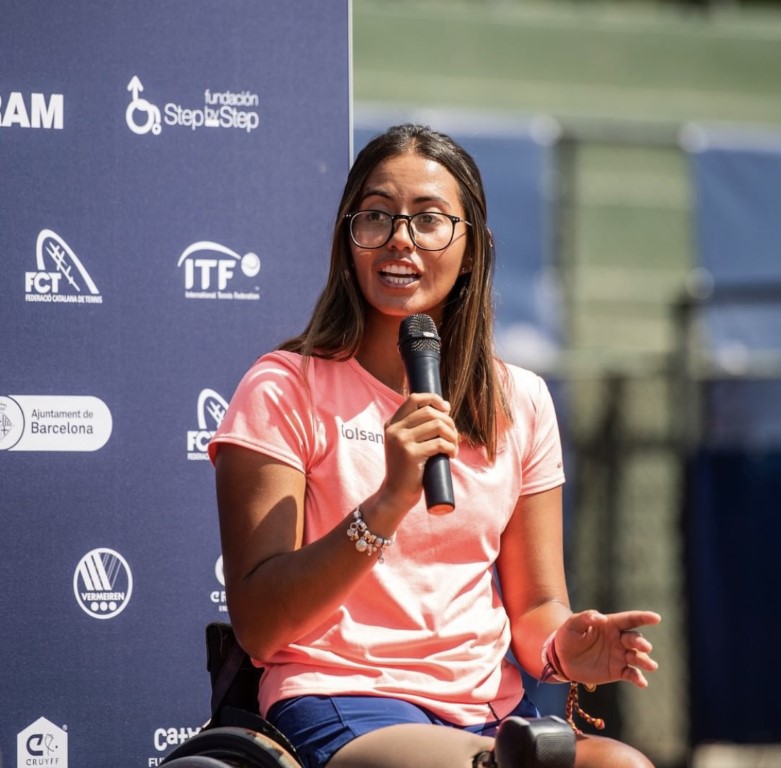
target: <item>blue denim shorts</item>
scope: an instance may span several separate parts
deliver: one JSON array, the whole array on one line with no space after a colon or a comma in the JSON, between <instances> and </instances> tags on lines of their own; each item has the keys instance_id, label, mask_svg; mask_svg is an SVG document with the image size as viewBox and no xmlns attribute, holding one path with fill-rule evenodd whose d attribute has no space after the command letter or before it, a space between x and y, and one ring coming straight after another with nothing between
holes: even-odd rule
<instances>
[{"instance_id":1,"label":"blue denim shorts","mask_svg":"<svg viewBox=\"0 0 781 768\"><path fill-rule=\"evenodd\" d=\"M277 701L270 709L265 717L291 741L306 768L322 768L340 748L356 737L383 727L400 724L434 724L457 728L481 735L493 736L501 720L494 720L470 726L454 725L423 708L399 699L376 696L348 696L331 697L317 696L303 696ZM525 694L517 707L507 716L538 717L540 712Z\"/></svg>"}]
</instances>

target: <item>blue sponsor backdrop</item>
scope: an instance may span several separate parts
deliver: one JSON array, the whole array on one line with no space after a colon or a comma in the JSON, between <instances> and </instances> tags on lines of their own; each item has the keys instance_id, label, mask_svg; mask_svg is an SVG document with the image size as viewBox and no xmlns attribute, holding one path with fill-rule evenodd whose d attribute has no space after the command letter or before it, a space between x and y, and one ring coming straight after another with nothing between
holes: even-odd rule
<instances>
[{"instance_id":1,"label":"blue sponsor backdrop","mask_svg":"<svg viewBox=\"0 0 781 768\"><path fill-rule=\"evenodd\" d=\"M696 227L700 266L709 272L713 293L700 317L705 346L715 370L701 385L703 429L699 445L690 460L686 519L690 607L689 628L692 741L781 742L777 694L762 670L765 659L774 657L781 642L781 620L777 608L781 582L777 553L781 532L781 262L778 251L781 240L781 140L780 136L730 136L718 131L704 130L690 157L696 196Z\"/></svg>"},{"instance_id":2,"label":"blue sponsor backdrop","mask_svg":"<svg viewBox=\"0 0 781 768\"><path fill-rule=\"evenodd\" d=\"M0 565L5 593L3 630L0 634L0 749L5 767L34 764L152 766L179 740L208 717L208 688L203 637L205 623L224 618L212 472L202 450L241 374L258 355L301 328L325 276L331 223L349 161L348 1L288 0L282 3L141 0L128 4L31 0L4 8L0 33L0 322L3 338L0 356Z\"/></svg>"}]
</instances>

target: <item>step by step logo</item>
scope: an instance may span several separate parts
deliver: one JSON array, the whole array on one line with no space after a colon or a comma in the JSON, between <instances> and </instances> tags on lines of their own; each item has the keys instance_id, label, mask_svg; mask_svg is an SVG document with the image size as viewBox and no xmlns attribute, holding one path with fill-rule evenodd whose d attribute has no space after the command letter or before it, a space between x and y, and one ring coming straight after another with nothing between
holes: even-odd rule
<instances>
[{"instance_id":1,"label":"step by step logo","mask_svg":"<svg viewBox=\"0 0 781 768\"><path fill-rule=\"evenodd\" d=\"M258 110L259 102L258 95L247 90L241 91L213 91L209 89L203 90L203 102L197 101L189 106L173 101L166 102L162 108L140 94L145 90L139 76L133 75L126 89L130 92L130 101L125 112L125 118L128 128L137 135L151 134L157 136L161 134L164 125L173 128L184 128L193 131L204 128L213 129L238 129L250 133L259 127L260 119Z\"/></svg>"}]
</instances>

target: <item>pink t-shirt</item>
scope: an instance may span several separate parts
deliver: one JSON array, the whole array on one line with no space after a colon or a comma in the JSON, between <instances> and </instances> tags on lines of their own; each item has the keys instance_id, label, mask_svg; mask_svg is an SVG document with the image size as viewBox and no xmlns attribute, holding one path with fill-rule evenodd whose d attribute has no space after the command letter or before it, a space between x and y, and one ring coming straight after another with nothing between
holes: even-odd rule
<instances>
[{"instance_id":1,"label":"pink t-shirt","mask_svg":"<svg viewBox=\"0 0 781 768\"><path fill-rule=\"evenodd\" d=\"M264 666L259 699L263 714L277 700L302 695L364 694L397 697L421 705L453 723L473 724L508 714L524 692L519 670L506 659L510 638L509 622L495 585L492 567L498 555L501 535L520 496L553 488L564 482L559 434L551 398L543 380L529 371L508 365L512 384L511 401L515 422L501 442L495 464L488 464L484 450L461 444L458 458L451 462L456 509L444 516L428 514L423 500L407 514L382 564L377 563L328 621L278 652ZM385 470L383 426L405 399L375 379L354 360L336 361L311 358L304 378L299 354L275 351L260 358L241 381L208 451L213 460L219 443L235 443L271 456L306 474L304 545L325 535L380 486Z\"/></svg>"}]
</instances>

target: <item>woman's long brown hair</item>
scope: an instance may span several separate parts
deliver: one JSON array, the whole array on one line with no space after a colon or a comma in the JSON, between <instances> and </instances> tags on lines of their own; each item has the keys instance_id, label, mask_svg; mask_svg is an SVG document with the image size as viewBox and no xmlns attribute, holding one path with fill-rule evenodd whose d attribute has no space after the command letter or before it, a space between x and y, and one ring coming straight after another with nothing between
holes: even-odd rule
<instances>
[{"instance_id":1,"label":"woman's long brown hair","mask_svg":"<svg viewBox=\"0 0 781 768\"><path fill-rule=\"evenodd\" d=\"M329 275L309 322L303 333L281 344L279 349L300 353L306 359L310 356L341 360L353 357L359 349L365 330L366 305L353 274L348 230L345 215L356 210L368 177L379 163L391 157L410 151L444 166L457 180L466 219L473 224L468 229L467 258L472 271L459 276L447 300L439 332L441 339L441 376L443 395L451 404L451 413L461 436L472 444L484 446L489 460L495 459L499 432L510 423L511 417L505 393L506 377L504 367L495 359L493 339L493 291L494 249L487 223L485 196L479 169L470 155L448 136L421 125L406 124L393 127L371 140L356 158L349 173L334 226Z\"/></svg>"}]
</instances>

